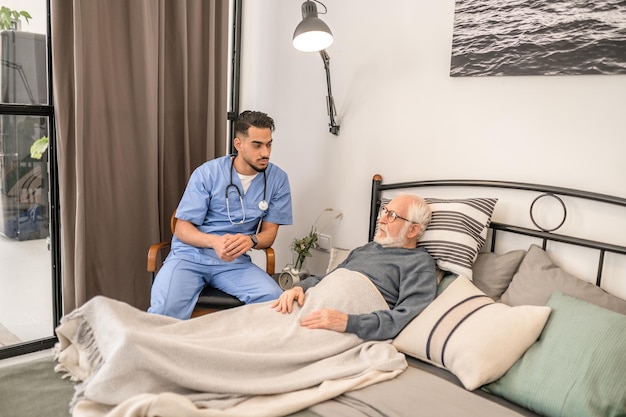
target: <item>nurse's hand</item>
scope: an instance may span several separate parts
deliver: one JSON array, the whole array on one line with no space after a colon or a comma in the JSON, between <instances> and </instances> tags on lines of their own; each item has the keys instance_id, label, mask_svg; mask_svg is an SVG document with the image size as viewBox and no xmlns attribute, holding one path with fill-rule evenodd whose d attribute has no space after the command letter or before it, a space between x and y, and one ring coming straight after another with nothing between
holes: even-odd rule
<instances>
[{"instance_id":1,"label":"nurse's hand","mask_svg":"<svg viewBox=\"0 0 626 417\"><path fill-rule=\"evenodd\" d=\"M218 237L217 245L214 245L214 249L219 258L229 262L235 259L250 250L253 244L249 236L241 234L233 235L228 234Z\"/></svg>"}]
</instances>

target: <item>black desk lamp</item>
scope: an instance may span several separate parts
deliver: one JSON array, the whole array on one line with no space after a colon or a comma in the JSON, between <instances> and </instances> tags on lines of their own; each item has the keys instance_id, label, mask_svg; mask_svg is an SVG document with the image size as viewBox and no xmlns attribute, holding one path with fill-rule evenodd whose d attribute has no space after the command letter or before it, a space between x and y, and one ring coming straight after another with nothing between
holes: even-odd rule
<instances>
[{"instance_id":1,"label":"black desk lamp","mask_svg":"<svg viewBox=\"0 0 626 417\"><path fill-rule=\"evenodd\" d=\"M333 42L333 36L331 31L327 25L318 17L316 2L324 6L325 14L327 10L325 5L316 0L314 1L305 1L301 7L303 19L295 29L293 37L293 44L296 49L305 52L312 52L319 51L325 68L328 93L327 98L327 111L330 119L329 130L333 135L339 135L340 126L335 122L336 110L332 94L330 74L330 57L326 50Z\"/></svg>"}]
</instances>

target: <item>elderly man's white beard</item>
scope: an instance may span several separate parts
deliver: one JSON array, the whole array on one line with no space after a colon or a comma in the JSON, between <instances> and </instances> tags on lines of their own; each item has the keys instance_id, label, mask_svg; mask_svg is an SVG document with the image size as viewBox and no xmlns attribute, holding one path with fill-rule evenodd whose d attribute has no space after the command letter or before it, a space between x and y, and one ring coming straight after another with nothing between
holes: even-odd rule
<instances>
[{"instance_id":1,"label":"elderly man's white beard","mask_svg":"<svg viewBox=\"0 0 626 417\"><path fill-rule=\"evenodd\" d=\"M374 241L384 247L403 247L408 240L406 237L407 229L412 225L407 222L407 223L395 237L390 236L386 225L379 224L379 231L375 237L374 236ZM387 237L380 237L380 231L384 231Z\"/></svg>"}]
</instances>

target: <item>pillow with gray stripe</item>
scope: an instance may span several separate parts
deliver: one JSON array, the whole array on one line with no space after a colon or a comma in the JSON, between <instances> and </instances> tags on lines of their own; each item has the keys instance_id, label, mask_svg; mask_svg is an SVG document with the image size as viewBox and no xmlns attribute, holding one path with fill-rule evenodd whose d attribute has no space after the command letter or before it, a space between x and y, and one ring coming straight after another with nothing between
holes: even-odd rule
<instances>
[{"instance_id":1,"label":"pillow with gray stripe","mask_svg":"<svg viewBox=\"0 0 626 417\"><path fill-rule=\"evenodd\" d=\"M400 352L448 370L457 376L466 389L472 390L501 378L538 338L550 314L550 307L542 306L521 306L511 307L504 304L495 302L472 284L466 277L459 276L428 306L403 329L393 341L394 345Z\"/></svg>"}]
</instances>

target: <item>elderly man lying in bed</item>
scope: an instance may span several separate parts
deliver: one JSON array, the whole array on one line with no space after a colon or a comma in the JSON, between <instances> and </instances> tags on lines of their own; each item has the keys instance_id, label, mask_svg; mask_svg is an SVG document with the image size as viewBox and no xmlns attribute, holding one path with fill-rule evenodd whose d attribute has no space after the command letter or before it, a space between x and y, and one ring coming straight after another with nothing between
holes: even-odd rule
<instances>
[{"instance_id":1,"label":"elderly man lying in bed","mask_svg":"<svg viewBox=\"0 0 626 417\"><path fill-rule=\"evenodd\" d=\"M383 340L393 338L434 299L436 291L435 262L424 248L416 248L417 243L430 221L431 211L427 203L419 196L404 194L395 198L386 206L381 208L382 214L378 221L378 232L373 241L352 251L346 260L337 267L362 273L370 279L384 297L390 309L358 315L351 315L332 309L317 310L301 320L301 325L311 329L325 329L353 333L365 340ZM294 301L303 307L306 290L318 284L325 276L314 276L306 279L291 289L286 291L272 305L278 311L291 314Z\"/></svg>"},{"instance_id":2,"label":"elderly man lying in bed","mask_svg":"<svg viewBox=\"0 0 626 417\"><path fill-rule=\"evenodd\" d=\"M56 330L59 340L56 349L59 370L78 382L72 404L73 416L118 416L131 417L148 415L171 416L271 416L286 415L346 392L393 378L407 369L406 359L389 341L434 298L436 289L435 263L424 249L416 248L417 241L429 222L431 209L418 196L400 195L382 209L376 240L352 251L346 261L325 277L310 277L275 301L247 305L187 320L146 313L127 304L101 296L94 298L64 317Z\"/></svg>"}]
</instances>

